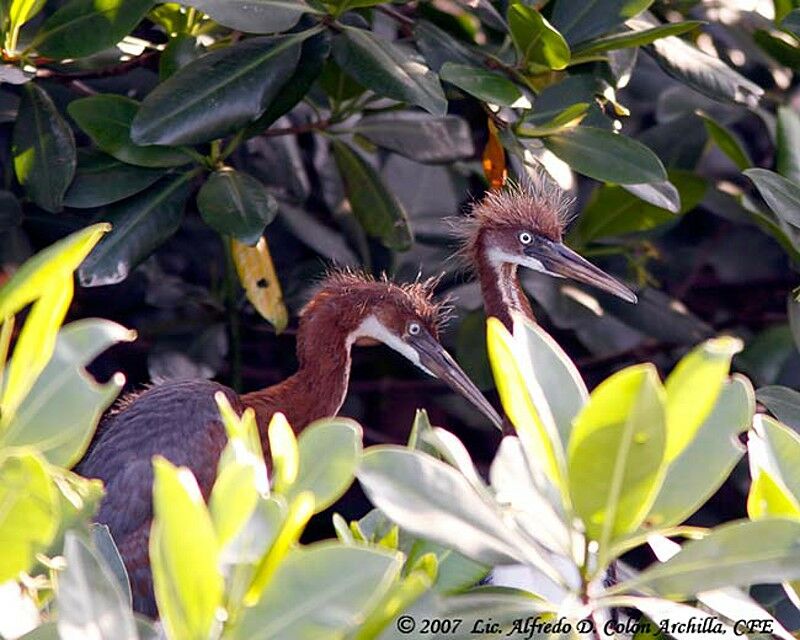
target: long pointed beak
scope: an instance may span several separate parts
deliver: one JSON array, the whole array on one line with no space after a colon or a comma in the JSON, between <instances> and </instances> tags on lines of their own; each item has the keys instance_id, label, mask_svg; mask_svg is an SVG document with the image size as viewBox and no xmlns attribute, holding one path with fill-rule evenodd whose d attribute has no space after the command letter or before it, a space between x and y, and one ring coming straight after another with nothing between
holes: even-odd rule
<instances>
[{"instance_id":1,"label":"long pointed beak","mask_svg":"<svg viewBox=\"0 0 800 640\"><path fill-rule=\"evenodd\" d=\"M540 262L546 271L552 275L571 278L586 283L613 294L631 303L637 303L637 296L630 289L614 278L598 268L562 243L540 238L535 242L524 249L526 255Z\"/></svg>"},{"instance_id":2,"label":"long pointed beak","mask_svg":"<svg viewBox=\"0 0 800 640\"><path fill-rule=\"evenodd\" d=\"M423 330L418 335L409 337L406 342L419 354L419 364L432 375L446 383L454 390L470 402L488 418L496 428L502 429L502 420L495 410L451 356L431 334Z\"/></svg>"}]
</instances>

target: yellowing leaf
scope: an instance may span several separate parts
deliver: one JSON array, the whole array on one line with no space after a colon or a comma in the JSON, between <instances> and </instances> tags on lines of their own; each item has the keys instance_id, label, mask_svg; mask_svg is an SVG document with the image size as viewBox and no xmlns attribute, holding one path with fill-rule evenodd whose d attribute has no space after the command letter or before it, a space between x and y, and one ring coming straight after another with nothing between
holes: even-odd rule
<instances>
[{"instance_id":1,"label":"yellowing leaf","mask_svg":"<svg viewBox=\"0 0 800 640\"><path fill-rule=\"evenodd\" d=\"M482 161L483 170L491 189L501 189L505 183L507 176L507 171L505 159L505 151L499 139L497 129L490 119L488 123L489 138L486 146L483 152Z\"/></svg>"},{"instance_id":2,"label":"yellowing leaf","mask_svg":"<svg viewBox=\"0 0 800 640\"><path fill-rule=\"evenodd\" d=\"M274 482L273 488L276 493L285 494L297 478L299 466L299 456L297 440L283 413L277 412L273 416L268 427L268 435L273 466Z\"/></svg>"},{"instance_id":3,"label":"yellowing leaf","mask_svg":"<svg viewBox=\"0 0 800 640\"><path fill-rule=\"evenodd\" d=\"M260 314L264 318L274 326L276 333L282 332L288 324L288 313L284 302L281 288L269 250L266 240L263 236L253 248L234 239L231 239L231 251L239 278L249 300Z\"/></svg>"}]
</instances>

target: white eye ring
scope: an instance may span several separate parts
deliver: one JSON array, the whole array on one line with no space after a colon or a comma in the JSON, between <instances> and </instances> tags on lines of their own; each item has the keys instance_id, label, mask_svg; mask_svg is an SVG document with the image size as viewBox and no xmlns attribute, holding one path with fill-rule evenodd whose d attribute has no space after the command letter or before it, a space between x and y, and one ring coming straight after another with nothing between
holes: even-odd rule
<instances>
[{"instance_id":1,"label":"white eye ring","mask_svg":"<svg viewBox=\"0 0 800 640\"><path fill-rule=\"evenodd\" d=\"M518 236L519 241L524 245L530 244L533 240L532 234L526 231L521 231Z\"/></svg>"},{"instance_id":2,"label":"white eye ring","mask_svg":"<svg viewBox=\"0 0 800 640\"><path fill-rule=\"evenodd\" d=\"M420 333L421 329L420 325L416 322L411 322L408 326L408 331L409 335L417 335Z\"/></svg>"}]
</instances>

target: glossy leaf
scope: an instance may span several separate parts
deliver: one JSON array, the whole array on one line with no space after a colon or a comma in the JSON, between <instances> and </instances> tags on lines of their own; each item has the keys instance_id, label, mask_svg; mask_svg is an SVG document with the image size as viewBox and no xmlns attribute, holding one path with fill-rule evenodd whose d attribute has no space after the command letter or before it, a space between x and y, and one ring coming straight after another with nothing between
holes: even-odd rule
<instances>
[{"instance_id":1,"label":"glossy leaf","mask_svg":"<svg viewBox=\"0 0 800 640\"><path fill-rule=\"evenodd\" d=\"M652 566L630 580L609 588L607 592L611 594L642 590L673 599L688 599L701 592L724 587L780 582L800 578L800 521L770 519L750 522L735 522L716 527L706 538L686 543L680 552L666 562Z\"/></svg>"},{"instance_id":2,"label":"glossy leaf","mask_svg":"<svg viewBox=\"0 0 800 640\"><path fill-rule=\"evenodd\" d=\"M110 573L121 592L125 603L130 609L132 602L132 598L128 574L122 558L109 530L108 526L94 522L89 525L90 537L92 546L101 562ZM94 482L99 484L98 480L91 481L81 478L82 483ZM100 496L102 498L102 489L99 490Z\"/></svg>"},{"instance_id":3,"label":"glossy leaf","mask_svg":"<svg viewBox=\"0 0 800 640\"><path fill-rule=\"evenodd\" d=\"M57 599L59 637L65 640L82 640L86 638L94 638L98 640L138 640L133 614L116 579L97 554L80 538L74 532L67 532L63 553L67 568L59 576L59 585Z\"/></svg>"},{"instance_id":4,"label":"glossy leaf","mask_svg":"<svg viewBox=\"0 0 800 640\"><path fill-rule=\"evenodd\" d=\"M239 279L248 299L261 316L273 325L277 333L283 332L288 323L288 312L284 303L282 289L269 250L266 239L262 236L254 247L241 243L234 239L230 240L231 254Z\"/></svg>"},{"instance_id":5,"label":"glossy leaf","mask_svg":"<svg viewBox=\"0 0 800 640\"><path fill-rule=\"evenodd\" d=\"M418 162L429 163L448 163L472 157L474 152L471 132L466 121L456 116L433 117L426 114L409 114L398 113L365 116L352 129L376 145L389 149Z\"/></svg>"},{"instance_id":6,"label":"glossy leaf","mask_svg":"<svg viewBox=\"0 0 800 640\"><path fill-rule=\"evenodd\" d=\"M742 171L754 165L748 153L732 131L722 125L706 114L700 113L709 136L733 163Z\"/></svg>"},{"instance_id":7,"label":"glossy leaf","mask_svg":"<svg viewBox=\"0 0 800 640\"><path fill-rule=\"evenodd\" d=\"M554 115L553 118L537 126L527 126L519 127L517 134L521 137L538 137L547 136L567 131L576 127L584 120L591 105L585 102L579 102L573 104L562 111Z\"/></svg>"},{"instance_id":8,"label":"glossy leaf","mask_svg":"<svg viewBox=\"0 0 800 640\"><path fill-rule=\"evenodd\" d=\"M508 22L511 36L519 54L520 63L531 72L543 71L549 69L560 70L566 67L570 59L570 49L563 36L534 8L518 2L510 6L508 10Z\"/></svg>"},{"instance_id":9,"label":"glossy leaf","mask_svg":"<svg viewBox=\"0 0 800 640\"><path fill-rule=\"evenodd\" d=\"M261 133L282 116L288 112L304 98L322 72L324 64L328 58L331 47L331 36L326 30L305 39L302 43L300 57L294 72L281 89L279 93L262 114L245 129L245 137L250 137Z\"/></svg>"},{"instance_id":10,"label":"glossy leaf","mask_svg":"<svg viewBox=\"0 0 800 640\"><path fill-rule=\"evenodd\" d=\"M69 114L89 136L98 148L125 163L147 167L170 167L182 165L192 161L192 157L181 149L159 146L140 146L131 141L131 125L139 109L139 103L123 96L108 94L103 94L73 100L68 107Z\"/></svg>"},{"instance_id":11,"label":"glossy leaf","mask_svg":"<svg viewBox=\"0 0 800 640\"><path fill-rule=\"evenodd\" d=\"M55 213L62 209L64 194L74 175L76 166L75 144L72 132L58 112L53 102L44 90L34 83L28 83L23 87L18 116L12 134L12 156L17 179L33 202L48 211Z\"/></svg>"},{"instance_id":12,"label":"glossy leaf","mask_svg":"<svg viewBox=\"0 0 800 640\"><path fill-rule=\"evenodd\" d=\"M333 53L337 62L343 70L364 86L383 96L418 106L437 116L444 116L447 110L447 102L436 74L419 61L391 42L382 39L369 31L344 26L342 32L334 38Z\"/></svg>"},{"instance_id":13,"label":"glossy leaf","mask_svg":"<svg viewBox=\"0 0 800 640\"><path fill-rule=\"evenodd\" d=\"M446 62L473 67L480 67L483 63L481 57L451 35L431 22L424 20L418 20L415 25L413 31L416 45L423 54L428 65L433 70L439 72Z\"/></svg>"},{"instance_id":14,"label":"glossy leaf","mask_svg":"<svg viewBox=\"0 0 800 640\"><path fill-rule=\"evenodd\" d=\"M300 54L302 41L312 34L307 33L288 36L263 37L248 39L226 48L206 54L178 71L147 96L132 123L131 136L137 144L196 144L219 138L259 117L276 98L295 70Z\"/></svg>"},{"instance_id":15,"label":"glossy leaf","mask_svg":"<svg viewBox=\"0 0 800 640\"><path fill-rule=\"evenodd\" d=\"M547 148L578 172L598 180L626 184L635 184L667 180L666 171L657 156L646 146L628 137L597 128L581 126L567 132L549 136L543 140Z\"/></svg>"},{"instance_id":16,"label":"glossy leaf","mask_svg":"<svg viewBox=\"0 0 800 640\"><path fill-rule=\"evenodd\" d=\"M302 492L307 491L313 493L315 500L315 512L323 511L336 501L351 486L361 456L362 444L361 427L353 421L342 418L334 418L315 422L304 428L298 439L299 473L286 494L287 500L291 501ZM322 459L325 463L319 464Z\"/></svg>"},{"instance_id":17,"label":"glossy leaf","mask_svg":"<svg viewBox=\"0 0 800 640\"><path fill-rule=\"evenodd\" d=\"M728 66L718 58L710 55L676 37L668 37L655 41L651 46L651 53L665 72L699 92L719 101L744 104L751 107L757 106L763 93L763 89Z\"/></svg>"},{"instance_id":18,"label":"glossy leaf","mask_svg":"<svg viewBox=\"0 0 800 640\"><path fill-rule=\"evenodd\" d=\"M183 33L178 33L173 38L172 36L159 57L159 78L162 82L167 79L183 67L194 61L206 52L205 47L193 36Z\"/></svg>"},{"instance_id":19,"label":"glossy leaf","mask_svg":"<svg viewBox=\"0 0 800 640\"><path fill-rule=\"evenodd\" d=\"M450 83L469 94L485 102L510 107L522 99L523 95L520 89L510 80L499 73L483 68L450 62L444 62L439 73L442 80Z\"/></svg>"},{"instance_id":20,"label":"glossy leaf","mask_svg":"<svg viewBox=\"0 0 800 640\"><path fill-rule=\"evenodd\" d=\"M124 376L117 374L108 382L102 385L95 382L85 369L98 355L117 342L134 340L136 334L113 322L99 319L85 319L67 325L59 332L52 357L36 381L27 397L18 408L14 419L0 438L4 446L34 446L52 464L67 468L72 466L83 456L103 412L108 408L117 396L124 382Z\"/></svg>"},{"instance_id":21,"label":"glossy leaf","mask_svg":"<svg viewBox=\"0 0 800 640\"><path fill-rule=\"evenodd\" d=\"M264 592L258 604L246 610L232 637L243 640L255 640L273 638L342 638L347 633L355 630L367 611L376 604L399 574L402 567L402 557L398 554L365 547L351 547L328 543L320 543L292 552L280 566L271 584Z\"/></svg>"},{"instance_id":22,"label":"glossy leaf","mask_svg":"<svg viewBox=\"0 0 800 640\"><path fill-rule=\"evenodd\" d=\"M217 565L218 544L209 514L194 476L187 468L175 466L158 455L154 460L153 508L154 516L149 545L154 589L162 624L170 637L193 638L209 638L223 594L223 580ZM191 537L185 534L191 530Z\"/></svg>"},{"instance_id":23,"label":"glossy leaf","mask_svg":"<svg viewBox=\"0 0 800 640\"><path fill-rule=\"evenodd\" d=\"M339 140L332 140L332 148L337 167L344 183L345 190L353 212L366 233L373 237L379 238L386 247L400 251L410 249L412 238L405 210L395 194L386 187L377 171L352 148Z\"/></svg>"},{"instance_id":24,"label":"glossy leaf","mask_svg":"<svg viewBox=\"0 0 800 640\"><path fill-rule=\"evenodd\" d=\"M123 281L138 264L178 229L182 218L185 201L190 189L191 173L164 178L141 196L121 202L108 208L102 217L112 224L112 230L92 252L79 269L80 284L87 287L113 284Z\"/></svg>"},{"instance_id":25,"label":"glossy leaf","mask_svg":"<svg viewBox=\"0 0 800 640\"><path fill-rule=\"evenodd\" d=\"M681 197L677 188L669 181L662 181L660 182L646 183L635 185L622 185L624 189L643 201L673 213L677 213L683 209L688 210L688 207L682 207ZM685 177L698 178L687 172L680 172Z\"/></svg>"},{"instance_id":26,"label":"glossy leaf","mask_svg":"<svg viewBox=\"0 0 800 640\"><path fill-rule=\"evenodd\" d=\"M221 234L232 236L241 242L252 246L257 244L267 225L271 223L277 214L278 204L272 196L258 180L247 174L227 167L212 173L198 193L197 200L198 209L205 222Z\"/></svg>"},{"instance_id":27,"label":"glossy leaf","mask_svg":"<svg viewBox=\"0 0 800 640\"><path fill-rule=\"evenodd\" d=\"M766 386L757 390L757 400L762 404L780 421L796 430L800 430L800 392L787 387L777 386Z\"/></svg>"},{"instance_id":28,"label":"glossy leaf","mask_svg":"<svg viewBox=\"0 0 800 640\"><path fill-rule=\"evenodd\" d=\"M127 36L142 19L153 4L153 0L69 0L45 21L35 39L35 47L41 55L56 59L84 57L111 47Z\"/></svg>"},{"instance_id":29,"label":"glossy leaf","mask_svg":"<svg viewBox=\"0 0 800 640\"><path fill-rule=\"evenodd\" d=\"M688 446L716 403L724 382L727 378L732 357L742 349L743 345L739 339L728 337L722 337L706 341L680 360L665 382L667 406L667 436L665 456L667 462L671 462Z\"/></svg>"},{"instance_id":30,"label":"glossy leaf","mask_svg":"<svg viewBox=\"0 0 800 640\"><path fill-rule=\"evenodd\" d=\"M553 5L551 20L554 26L561 32L571 45L583 42L612 31L628 19L645 10L652 4L653 0L590 0L580 3L576 3L571 0L556 0Z\"/></svg>"},{"instance_id":31,"label":"glossy leaf","mask_svg":"<svg viewBox=\"0 0 800 640\"><path fill-rule=\"evenodd\" d=\"M303 0L189 0L186 4L201 11L220 24L230 28L248 33L266 34L283 32L292 28L299 20L304 12L313 11Z\"/></svg>"},{"instance_id":32,"label":"glossy leaf","mask_svg":"<svg viewBox=\"0 0 800 640\"><path fill-rule=\"evenodd\" d=\"M0 290L0 318L6 318L16 313L39 296L56 281L62 281L78 267L105 233L111 228L106 222L89 226L54 243L25 262L6 283Z\"/></svg>"},{"instance_id":33,"label":"glossy leaf","mask_svg":"<svg viewBox=\"0 0 800 640\"><path fill-rule=\"evenodd\" d=\"M610 51L628 48L644 46L664 37L680 35L693 30L702 24L702 21L691 20L679 22L668 23L645 29L617 33L592 40L574 49L573 57L586 57Z\"/></svg>"},{"instance_id":34,"label":"glossy leaf","mask_svg":"<svg viewBox=\"0 0 800 640\"><path fill-rule=\"evenodd\" d=\"M64 197L64 204L69 207L80 208L94 208L113 203L139 193L157 181L165 173L158 169L150 169L131 165L99 152L88 151L78 154L78 163L76 175Z\"/></svg>"},{"instance_id":35,"label":"glossy leaf","mask_svg":"<svg viewBox=\"0 0 800 640\"><path fill-rule=\"evenodd\" d=\"M666 438L665 427L666 422L664 390L652 365L638 365L623 370L607 379L594 390L588 402L575 420L568 448L570 489L575 509L583 520L589 537L599 541L602 550L614 539L637 529L646 516L663 480Z\"/></svg>"},{"instance_id":36,"label":"glossy leaf","mask_svg":"<svg viewBox=\"0 0 800 640\"><path fill-rule=\"evenodd\" d=\"M713 409L687 447L671 463L659 493L642 526L649 528L663 528L679 525L695 512L720 488L744 453L744 449L738 442L737 435L749 428L755 409L755 403L752 385L745 377L737 375L725 384Z\"/></svg>"},{"instance_id":37,"label":"glossy leaf","mask_svg":"<svg viewBox=\"0 0 800 640\"><path fill-rule=\"evenodd\" d=\"M15 577L21 571L27 570L33 562L35 554L45 550L57 531L59 514L56 491L49 478L43 461L34 453L7 453L0 460L0 502L3 506L0 516L0 544L4 552L0 555L0 581L4 582Z\"/></svg>"},{"instance_id":38,"label":"glossy leaf","mask_svg":"<svg viewBox=\"0 0 800 640\"><path fill-rule=\"evenodd\" d=\"M753 183L772 211L781 219L795 226L800 226L800 187L782 176L769 170L760 168L753 168L743 172Z\"/></svg>"}]
</instances>

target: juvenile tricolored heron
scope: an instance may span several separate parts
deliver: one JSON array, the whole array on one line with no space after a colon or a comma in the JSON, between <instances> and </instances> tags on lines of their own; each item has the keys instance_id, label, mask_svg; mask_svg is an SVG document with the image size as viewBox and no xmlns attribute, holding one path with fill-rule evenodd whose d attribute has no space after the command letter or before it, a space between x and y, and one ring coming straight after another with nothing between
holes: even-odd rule
<instances>
[{"instance_id":1,"label":"juvenile tricolored heron","mask_svg":"<svg viewBox=\"0 0 800 640\"><path fill-rule=\"evenodd\" d=\"M486 316L499 318L510 332L512 328L511 312L518 312L535 321L530 303L520 284L517 272L519 265L554 276L571 278L609 292L629 302L637 302L637 297L630 289L586 260L561 242L570 201L560 188L543 176L537 176L527 181L489 192L473 206L469 215L456 221L456 230L462 242L462 254L474 271L480 284Z\"/></svg>"},{"instance_id":2,"label":"juvenile tricolored heron","mask_svg":"<svg viewBox=\"0 0 800 640\"><path fill-rule=\"evenodd\" d=\"M136 610L155 617L156 611L148 552L148 544L152 513L153 455L162 455L175 464L189 467L195 475L204 497L208 499L216 474L217 461L227 440L213 395L221 390L239 414L248 406L254 408L265 454L268 458L267 426L275 411L283 412L295 430L300 430L314 420L336 414L344 403L350 370L352 345L384 343L402 354L420 368L450 385L499 427L500 417L437 340L443 307L433 299L430 281L400 285L350 272L331 273L301 313L297 340L298 372L277 385L239 396L233 390L211 381L184 381L161 384L124 400L105 419L89 452L75 469L83 475L102 479L107 489L96 520L109 526L129 573Z\"/></svg>"}]
</instances>

